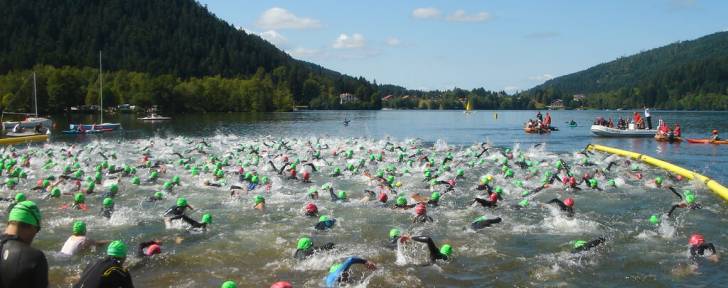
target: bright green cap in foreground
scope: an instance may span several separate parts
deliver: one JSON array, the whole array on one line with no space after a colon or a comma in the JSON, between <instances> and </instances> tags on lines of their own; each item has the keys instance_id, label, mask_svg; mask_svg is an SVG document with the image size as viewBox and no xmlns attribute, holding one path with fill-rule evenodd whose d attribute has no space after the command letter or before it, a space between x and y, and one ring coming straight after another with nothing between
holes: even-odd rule
<instances>
[{"instance_id":1,"label":"bright green cap in foreground","mask_svg":"<svg viewBox=\"0 0 728 288\"><path fill-rule=\"evenodd\" d=\"M77 236L81 236L86 234L86 223L83 221L78 220L80 221L74 221L72 228L72 234Z\"/></svg>"},{"instance_id":2,"label":"bright green cap in foreground","mask_svg":"<svg viewBox=\"0 0 728 288\"><path fill-rule=\"evenodd\" d=\"M577 249L582 247L587 244L587 241L581 240L578 240L574 241L574 249Z\"/></svg>"},{"instance_id":3,"label":"bright green cap in foreground","mask_svg":"<svg viewBox=\"0 0 728 288\"><path fill-rule=\"evenodd\" d=\"M108 197L103 200L103 206L106 207L110 207L114 205L113 199Z\"/></svg>"},{"instance_id":4,"label":"bright green cap in foreground","mask_svg":"<svg viewBox=\"0 0 728 288\"><path fill-rule=\"evenodd\" d=\"M649 222L653 224L659 224L660 222L660 218L656 215L653 214L649 219Z\"/></svg>"},{"instance_id":5,"label":"bright green cap in foreground","mask_svg":"<svg viewBox=\"0 0 728 288\"><path fill-rule=\"evenodd\" d=\"M212 215L208 213L207 213L202 216L201 223L210 224L212 223Z\"/></svg>"},{"instance_id":6,"label":"bright green cap in foreground","mask_svg":"<svg viewBox=\"0 0 728 288\"><path fill-rule=\"evenodd\" d=\"M221 288L237 288L237 284L233 281L226 281L222 284Z\"/></svg>"},{"instance_id":7,"label":"bright green cap in foreground","mask_svg":"<svg viewBox=\"0 0 728 288\"><path fill-rule=\"evenodd\" d=\"M394 228L389 231L389 237L392 238L399 237L401 235L401 231L398 229Z\"/></svg>"},{"instance_id":8,"label":"bright green cap in foreground","mask_svg":"<svg viewBox=\"0 0 728 288\"><path fill-rule=\"evenodd\" d=\"M181 197L177 199L176 204L177 207L183 207L188 205L188 203L186 199L187 198L183 198Z\"/></svg>"},{"instance_id":9,"label":"bright green cap in foreground","mask_svg":"<svg viewBox=\"0 0 728 288\"><path fill-rule=\"evenodd\" d=\"M116 241L111 242L108 247L107 250L107 255L110 256L118 258L126 258L127 254L127 246L123 242L119 240L114 240Z\"/></svg>"},{"instance_id":10,"label":"bright green cap in foreground","mask_svg":"<svg viewBox=\"0 0 728 288\"><path fill-rule=\"evenodd\" d=\"M299 239L297 245L297 249L302 250L307 250L313 246L312 240L311 239L307 237L304 237Z\"/></svg>"},{"instance_id":11,"label":"bright green cap in foreground","mask_svg":"<svg viewBox=\"0 0 728 288\"><path fill-rule=\"evenodd\" d=\"M448 244L444 244L440 249L440 253L447 256L451 256L453 251L452 246Z\"/></svg>"},{"instance_id":12,"label":"bright green cap in foreground","mask_svg":"<svg viewBox=\"0 0 728 288\"><path fill-rule=\"evenodd\" d=\"M24 201L18 203L13 207L9 213L8 217L8 221L15 221L35 226L40 228L41 214L39 209L35 203L31 201Z\"/></svg>"}]
</instances>

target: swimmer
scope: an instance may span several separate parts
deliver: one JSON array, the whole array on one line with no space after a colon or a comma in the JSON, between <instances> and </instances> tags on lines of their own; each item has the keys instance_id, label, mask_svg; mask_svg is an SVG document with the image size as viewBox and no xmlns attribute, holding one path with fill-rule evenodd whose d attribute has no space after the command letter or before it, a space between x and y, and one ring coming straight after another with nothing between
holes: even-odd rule
<instances>
[{"instance_id":1,"label":"swimmer","mask_svg":"<svg viewBox=\"0 0 728 288\"><path fill-rule=\"evenodd\" d=\"M86 236L87 232L86 223L83 221L78 220L73 223L72 230L72 234L66 241L62 247L60 253L69 256L73 256L86 249L93 246L100 246L108 244L110 242L107 240L95 240L91 239Z\"/></svg>"},{"instance_id":2,"label":"swimmer","mask_svg":"<svg viewBox=\"0 0 728 288\"><path fill-rule=\"evenodd\" d=\"M32 242L41 228L41 212L33 201L25 201L17 204L8 214L7 225L4 232L0 238L0 259L0 279L3 287L27 287L44 288L49 286L48 279L48 262L43 252L31 246Z\"/></svg>"},{"instance_id":3,"label":"swimmer","mask_svg":"<svg viewBox=\"0 0 728 288\"><path fill-rule=\"evenodd\" d=\"M391 208L396 209L409 209L414 207L418 204L409 204L407 203L407 199L403 196L399 196L398 198L397 196L394 206Z\"/></svg>"},{"instance_id":4,"label":"swimmer","mask_svg":"<svg viewBox=\"0 0 728 288\"><path fill-rule=\"evenodd\" d=\"M112 198L104 198L103 202L103 206L99 214L100 215L108 219L110 219L114 211L114 203Z\"/></svg>"},{"instance_id":5,"label":"swimmer","mask_svg":"<svg viewBox=\"0 0 728 288\"><path fill-rule=\"evenodd\" d=\"M305 209L305 216L312 217L318 217L318 207L313 203L307 203L305 206L304 211Z\"/></svg>"},{"instance_id":6,"label":"swimmer","mask_svg":"<svg viewBox=\"0 0 728 288\"><path fill-rule=\"evenodd\" d=\"M136 252L137 257L147 257L159 254L162 252L161 248L162 242L158 240L154 240L152 241L148 241L140 243L137 247L137 254Z\"/></svg>"},{"instance_id":7,"label":"swimmer","mask_svg":"<svg viewBox=\"0 0 728 288\"><path fill-rule=\"evenodd\" d=\"M415 212L416 216L413 218L413 222L411 223L421 223L432 222L434 221L431 217L427 215L427 210L425 204L421 203L420 203L415 206Z\"/></svg>"},{"instance_id":8,"label":"swimmer","mask_svg":"<svg viewBox=\"0 0 728 288\"><path fill-rule=\"evenodd\" d=\"M350 276L348 272L352 265L357 264L363 264L370 270L375 270L376 266L374 262L362 258L356 257L349 257L342 263L335 264L330 267L329 272L325 280L326 287L335 287L337 283L346 283L351 281Z\"/></svg>"},{"instance_id":9,"label":"swimmer","mask_svg":"<svg viewBox=\"0 0 728 288\"><path fill-rule=\"evenodd\" d=\"M481 216L477 218L470 224L470 228L474 230L478 230L484 228L492 226L494 224L501 223L503 220L499 217L491 219L487 219L486 216Z\"/></svg>"},{"instance_id":10,"label":"swimmer","mask_svg":"<svg viewBox=\"0 0 728 288\"><path fill-rule=\"evenodd\" d=\"M715 248L712 243L706 243L703 235L696 233L692 234L689 240L690 250L691 259L696 260L700 257L704 257L714 262L718 262L719 257L718 256ZM711 253L706 255L705 251L709 251Z\"/></svg>"},{"instance_id":11,"label":"swimmer","mask_svg":"<svg viewBox=\"0 0 728 288\"><path fill-rule=\"evenodd\" d=\"M328 229L332 229L336 222L336 219L330 219L328 215L323 215L319 217L319 222L313 227L317 230L323 231Z\"/></svg>"},{"instance_id":12,"label":"swimmer","mask_svg":"<svg viewBox=\"0 0 728 288\"><path fill-rule=\"evenodd\" d=\"M153 196L150 196L146 198L146 202L155 202L160 201L164 199L164 193L160 191L153 193Z\"/></svg>"},{"instance_id":13,"label":"swimmer","mask_svg":"<svg viewBox=\"0 0 728 288\"><path fill-rule=\"evenodd\" d=\"M588 251L602 244L606 241L603 237L599 237L590 241L578 240L574 241L573 250L572 248L572 253L579 253L584 251Z\"/></svg>"},{"instance_id":14,"label":"swimmer","mask_svg":"<svg viewBox=\"0 0 728 288\"><path fill-rule=\"evenodd\" d=\"M670 186L671 187L666 187L682 200L681 202L673 205L667 214L669 218L677 208L687 208L693 210L703 208L700 204L695 203L696 197L690 190L686 190L683 192L684 196L677 192L674 188Z\"/></svg>"},{"instance_id":15,"label":"swimmer","mask_svg":"<svg viewBox=\"0 0 728 288\"><path fill-rule=\"evenodd\" d=\"M176 220L181 219L190 224L192 219L185 214L188 208L190 210L196 210L192 206L188 205L187 199L181 197L177 199L175 206L171 207L166 211L165 211L163 215L165 222L168 226L170 225L172 220Z\"/></svg>"},{"instance_id":16,"label":"swimmer","mask_svg":"<svg viewBox=\"0 0 728 288\"><path fill-rule=\"evenodd\" d=\"M297 249L294 254L294 258L298 260L304 260L315 253L321 251L330 250L334 248L334 243L329 242L323 245L317 247L313 245L312 239L307 237L303 237L298 240L297 245Z\"/></svg>"},{"instance_id":17,"label":"swimmer","mask_svg":"<svg viewBox=\"0 0 728 288\"><path fill-rule=\"evenodd\" d=\"M391 228L388 234L389 239L384 246L390 249L396 249L398 244L397 243L399 240L401 236L401 232L400 230L396 228Z\"/></svg>"},{"instance_id":18,"label":"swimmer","mask_svg":"<svg viewBox=\"0 0 728 288\"><path fill-rule=\"evenodd\" d=\"M255 195L253 199L254 205L254 209L261 210L259 211L264 211L265 209L265 198L261 195Z\"/></svg>"},{"instance_id":19,"label":"swimmer","mask_svg":"<svg viewBox=\"0 0 728 288\"><path fill-rule=\"evenodd\" d=\"M84 270L79 281L73 286L76 288L92 288L111 287L132 288L134 287L130 273L123 265L127 256L127 246L121 241L117 240L110 243L107 249L107 257L87 266Z\"/></svg>"},{"instance_id":20,"label":"swimmer","mask_svg":"<svg viewBox=\"0 0 728 288\"><path fill-rule=\"evenodd\" d=\"M493 193L488 196L488 199L484 199L476 197L471 204L477 203L484 207L497 207L498 195L495 193Z\"/></svg>"},{"instance_id":21,"label":"swimmer","mask_svg":"<svg viewBox=\"0 0 728 288\"><path fill-rule=\"evenodd\" d=\"M429 251L429 256L430 262L434 263L437 260L449 261L452 256L453 250L452 246L448 244L444 244L442 247L438 248L434 242L431 237L425 236L414 236L410 237L406 236L402 236L399 241L403 243L411 239L417 242L426 243Z\"/></svg>"},{"instance_id":22,"label":"swimmer","mask_svg":"<svg viewBox=\"0 0 728 288\"><path fill-rule=\"evenodd\" d=\"M563 202L560 200L556 198L553 199L546 203L549 204L557 204L560 208L560 210L567 213L567 217L573 217L574 215L574 208L573 210L574 200L571 198L566 198Z\"/></svg>"}]
</instances>

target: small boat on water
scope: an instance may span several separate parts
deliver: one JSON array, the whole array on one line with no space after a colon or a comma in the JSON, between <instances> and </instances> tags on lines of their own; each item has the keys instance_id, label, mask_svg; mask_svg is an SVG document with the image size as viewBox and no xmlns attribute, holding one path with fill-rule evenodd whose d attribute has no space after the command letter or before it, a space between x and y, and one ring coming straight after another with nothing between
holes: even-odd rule
<instances>
[{"instance_id":1,"label":"small boat on water","mask_svg":"<svg viewBox=\"0 0 728 288\"><path fill-rule=\"evenodd\" d=\"M156 121L169 120L173 119L171 117L163 116L159 115L155 113L151 113L151 114L147 116L142 118L138 118L139 120L148 121Z\"/></svg>"},{"instance_id":2,"label":"small boat on water","mask_svg":"<svg viewBox=\"0 0 728 288\"><path fill-rule=\"evenodd\" d=\"M629 129L618 129L600 125L592 125L591 130L595 135L603 137L654 137L657 133L657 129L635 129L631 123Z\"/></svg>"},{"instance_id":3,"label":"small boat on water","mask_svg":"<svg viewBox=\"0 0 728 288\"><path fill-rule=\"evenodd\" d=\"M81 130L77 129L73 130L65 130L61 133L74 135L87 134L96 134L113 131L112 129L108 129L98 128L98 127L95 129Z\"/></svg>"},{"instance_id":4,"label":"small boat on water","mask_svg":"<svg viewBox=\"0 0 728 288\"><path fill-rule=\"evenodd\" d=\"M679 143L682 142L682 138L680 137L673 137L671 138L670 136L662 134L656 134L654 137L656 141L661 142L675 143Z\"/></svg>"},{"instance_id":5,"label":"small boat on water","mask_svg":"<svg viewBox=\"0 0 728 288\"><path fill-rule=\"evenodd\" d=\"M530 134L542 134L549 133L553 130L551 129L541 129L533 127L524 127L524 132Z\"/></svg>"},{"instance_id":6,"label":"small boat on water","mask_svg":"<svg viewBox=\"0 0 728 288\"><path fill-rule=\"evenodd\" d=\"M68 135L72 133L66 133L68 131L72 131L79 130L77 126L83 126L83 129L88 130L98 130L106 133L105 129L110 131L115 130L122 128L120 123L103 123L103 89L103 84L101 56L101 52L99 52L99 83L100 87L99 91L100 109L100 120L101 124L70 124L69 127L70 130L62 131Z\"/></svg>"},{"instance_id":7,"label":"small boat on water","mask_svg":"<svg viewBox=\"0 0 728 288\"><path fill-rule=\"evenodd\" d=\"M710 139L687 139L688 144L689 143L696 144L728 144L728 140L720 140L714 141Z\"/></svg>"},{"instance_id":8,"label":"small boat on water","mask_svg":"<svg viewBox=\"0 0 728 288\"><path fill-rule=\"evenodd\" d=\"M4 138L0 139L0 145L10 145L27 143L47 141L49 139L49 135L45 134L47 135L34 135L18 137L12 137Z\"/></svg>"},{"instance_id":9,"label":"small boat on water","mask_svg":"<svg viewBox=\"0 0 728 288\"><path fill-rule=\"evenodd\" d=\"M40 125L42 127L47 128L51 128L52 124L52 120L42 117L38 117L37 100L36 74L34 71L33 76L33 93L35 110L35 114L17 113L7 112L3 112L0 118L4 118L4 114L27 115L32 115L20 121L3 121L2 124L3 124L2 128L5 130L13 129L17 124L21 128L34 128Z\"/></svg>"}]
</instances>

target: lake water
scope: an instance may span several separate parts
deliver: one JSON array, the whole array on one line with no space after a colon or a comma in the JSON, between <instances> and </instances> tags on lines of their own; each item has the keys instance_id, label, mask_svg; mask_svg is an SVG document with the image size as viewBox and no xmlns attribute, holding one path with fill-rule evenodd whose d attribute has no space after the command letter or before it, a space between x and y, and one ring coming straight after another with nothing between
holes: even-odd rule
<instances>
[{"instance_id":1,"label":"lake water","mask_svg":"<svg viewBox=\"0 0 728 288\"><path fill-rule=\"evenodd\" d=\"M57 125L52 144L22 149L44 149L60 155L70 148L80 154L87 176L102 159L99 153L118 156L111 165L136 164L146 150L154 160L169 164L163 179L181 175L183 183L160 204L145 203L143 199L161 188L160 182L135 186L123 178L114 216L109 220L96 215L102 199L97 195L89 196L89 212L60 209L70 198L37 200L47 220L35 243L49 256L53 286L69 286L87 263L101 256L102 250L67 259L57 254L74 220L83 219L89 224L89 236L96 239L124 239L133 251L136 243L152 239L164 239L164 255L143 261L130 256L131 272L138 287L218 287L226 278L238 281L240 287L265 287L278 280L289 280L297 287L320 287L330 265L354 254L375 261L380 268L371 273L356 266L353 286L384 287L540 287L548 286L651 287L685 286L714 287L728 283L728 258L717 263L701 260L695 274L686 272L689 265L687 239L692 232L700 232L724 254L728 245L726 204L699 183L665 180L679 190L694 190L704 208L697 210L678 209L673 219L664 218L660 226L647 223L648 216L666 212L678 199L673 194L650 183L656 176L667 178L666 172L641 165L643 180L632 177L628 166L618 165L601 182L616 178L617 188L566 192L559 184L527 197L533 204L526 209L513 209L508 206L522 200L522 189L500 172L501 153L486 153L486 161L467 168L473 143L487 142L543 163L539 169L546 171L558 157L570 163L578 176L595 168L577 166L583 155L576 153L591 142L647 154L702 173L728 184L728 145L668 144L647 139L614 139L593 137L588 128L596 116L632 115L628 112L578 111L552 111L553 123L561 130L547 135L524 134L522 126L536 111L477 111L469 116L457 111L311 111L294 113L174 115L173 122L143 123L130 115L108 116L104 120L121 122L124 130L102 135L70 136L57 133L71 122L91 122L90 116L54 117ZM429 209L435 224L412 225L412 212L393 210L372 201L362 203L363 189L377 190L376 186L358 173L345 172L343 177L328 177L330 170L368 157L367 150L380 151L387 140L407 147L414 138L439 161L449 148L456 155L451 168L466 167L465 179L459 179L455 191L444 195L440 207ZM276 154L287 154L290 158L308 159L305 140L329 144L330 149L321 148L325 161L315 162L321 171L312 174L313 185L285 179L268 169L264 158L259 165L245 167L271 177L271 191L260 188L233 200L226 188L207 187L202 183L211 175L191 176L172 153L179 152L205 166L206 155L188 151L205 143L208 155L233 155L233 160L248 161L250 155L235 150L242 146L272 143L281 138L294 149L267 152L278 166L281 160ZM713 128L728 132L726 112L653 112L653 125L661 117L672 124L679 119L685 137L705 138ZM394 251L384 247L389 229L397 227L407 234L431 235L437 244L449 243L455 247L454 261L424 267L427 251L420 245L407 244ZM336 189L347 190L352 200L346 203L331 202L325 192L315 202L321 211L338 219L334 230L319 233L312 228L316 220L302 216L301 209L306 202L305 190L331 181ZM191 205L202 211L191 216L197 220L205 211L214 214L213 223L207 233L189 233L182 227L165 228L160 216L178 195L187 197ZM383 162L368 162L360 169L373 171L395 164L402 194L437 192L422 177L424 167L416 163L409 168L395 160L396 152L387 152ZM468 205L479 192L473 189L481 175L495 174L495 184L505 189L504 204L494 209ZM334 242L337 248L300 262L292 259L298 237L311 236L316 244ZM608 239L604 248L593 253L570 254L570 242L577 239L589 240L601 236ZM575 198L577 215L568 219L549 205L539 206L552 198ZM464 228L477 216L503 217L503 223L476 232ZM62 165L44 172L40 158L29 178L58 174ZM528 172L513 168L529 189L538 186L541 176L524 177ZM251 196L259 194L266 196L267 209L263 213L252 208ZM597 153L589 159L601 168L618 158ZM353 160L330 155L336 147L355 150ZM226 186L236 182L235 166L226 167ZM579 127L568 128L565 122L575 120ZM444 171L440 179L450 178L453 173ZM346 128L342 123L345 118L352 121ZM21 187L30 188L32 183L21 183ZM147 175L146 169L140 169L139 175ZM68 164L69 158L58 162Z\"/></svg>"}]
</instances>

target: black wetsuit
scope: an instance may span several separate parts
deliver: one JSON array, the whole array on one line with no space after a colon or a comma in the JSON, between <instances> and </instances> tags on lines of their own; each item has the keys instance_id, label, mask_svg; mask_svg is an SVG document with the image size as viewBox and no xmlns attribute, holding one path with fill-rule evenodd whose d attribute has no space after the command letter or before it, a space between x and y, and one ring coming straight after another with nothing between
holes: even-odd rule
<instances>
[{"instance_id":1,"label":"black wetsuit","mask_svg":"<svg viewBox=\"0 0 728 288\"><path fill-rule=\"evenodd\" d=\"M322 246L316 247L312 247L308 249L304 250L300 249L297 249L294 254L294 258L298 260L304 260L308 257L319 251L330 250L334 248L334 243L329 242Z\"/></svg>"},{"instance_id":2,"label":"black wetsuit","mask_svg":"<svg viewBox=\"0 0 728 288\"><path fill-rule=\"evenodd\" d=\"M164 215L165 217L169 217L170 220L176 220L181 219L193 227L196 228L204 227L207 224L201 223L200 223L196 221L184 214L185 210L188 206L181 207L177 206L173 206L166 211Z\"/></svg>"},{"instance_id":3,"label":"black wetsuit","mask_svg":"<svg viewBox=\"0 0 728 288\"><path fill-rule=\"evenodd\" d=\"M385 247L391 249L396 249L398 244L397 245L398 240L399 242L400 236L395 236L397 237L390 237L388 242L385 243Z\"/></svg>"},{"instance_id":4,"label":"black wetsuit","mask_svg":"<svg viewBox=\"0 0 728 288\"><path fill-rule=\"evenodd\" d=\"M447 261L448 260L448 256L441 253L439 248L435 245L434 241L429 237L425 236L415 236L411 238L411 239L418 242L426 243L429 251L430 253L430 260L434 262L434 261L439 260L443 260Z\"/></svg>"},{"instance_id":5,"label":"black wetsuit","mask_svg":"<svg viewBox=\"0 0 728 288\"><path fill-rule=\"evenodd\" d=\"M688 205L684 204L680 203L682 204L676 204L672 206L668 213L668 217L672 217L671 216L675 209L680 208L688 208L692 210L702 208L702 206L698 204L694 204ZM683 206L684 205L686 206Z\"/></svg>"},{"instance_id":6,"label":"black wetsuit","mask_svg":"<svg viewBox=\"0 0 728 288\"><path fill-rule=\"evenodd\" d=\"M485 199L477 198L475 198L473 202L474 203L478 203L484 207L497 207L497 202L492 202Z\"/></svg>"},{"instance_id":7,"label":"black wetsuit","mask_svg":"<svg viewBox=\"0 0 728 288\"><path fill-rule=\"evenodd\" d=\"M127 269L122 266L122 262L112 257L107 257L93 264L89 264L84 270L79 281L72 287L77 288L91 288L114 287L133 288L132 278Z\"/></svg>"},{"instance_id":8,"label":"black wetsuit","mask_svg":"<svg viewBox=\"0 0 728 288\"><path fill-rule=\"evenodd\" d=\"M431 222L435 221L429 216L425 214L421 214L423 215L418 215L413 219L413 223L421 223Z\"/></svg>"},{"instance_id":9,"label":"black wetsuit","mask_svg":"<svg viewBox=\"0 0 728 288\"><path fill-rule=\"evenodd\" d=\"M0 255L3 255L0 259L0 287L4 288L21 287L32 287L44 288L48 287L48 264L45 256L42 251L38 250L19 240L16 236L6 235L0 236Z\"/></svg>"},{"instance_id":10,"label":"black wetsuit","mask_svg":"<svg viewBox=\"0 0 728 288\"><path fill-rule=\"evenodd\" d=\"M501 217L496 217L498 218L490 219L478 220L471 223L470 226L472 229L476 230L491 226L493 224L501 223L502 221Z\"/></svg>"},{"instance_id":11,"label":"black wetsuit","mask_svg":"<svg viewBox=\"0 0 728 288\"><path fill-rule=\"evenodd\" d=\"M112 207L103 207L100 212L99 214L104 217L108 219L111 218L112 215L114 211L114 208Z\"/></svg>"},{"instance_id":12,"label":"black wetsuit","mask_svg":"<svg viewBox=\"0 0 728 288\"><path fill-rule=\"evenodd\" d=\"M335 219L330 219L326 221L321 221L316 224L315 227L316 230L324 230L333 228L334 225L336 221Z\"/></svg>"},{"instance_id":13,"label":"black wetsuit","mask_svg":"<svg viewBox=\"0 0 728 288\"><path fill-rule=\"evenodd\" d=\"M569 217L573 217L574 213L574 211L573 207L570 207L563 203L561 200L557 199L553 199L546 203L550 204L553 203L554 203L558 205L563 212L567 212L567 216Z\"/></svg>"},{"instance_id":14,"label":"black wetsuit","mask_svg":"<svg viewBox=\"0 0 728 288\"><path fill-rule=\"evenodd\" d=\"M600 237L599 238L592 240L581 246L572 250L572 253L577 253L590 250L591 249L598 246L598 245L602 244L606 241L604 238Z\"/></svg>"},{"instance_id":15,"label":"black wetsuit","mask_svg":"<svg viewBox=\"0 0 728 288\"><path fill-rule=\"evenodd\" d=\"M700 256L704 256L704 254L705 250L709 250L714 254L716 253L715 246L711 243L704 243L700 245L695 245L690 247L690 253L692 258L696 258Z\"/></svg>"}]
</instances>

